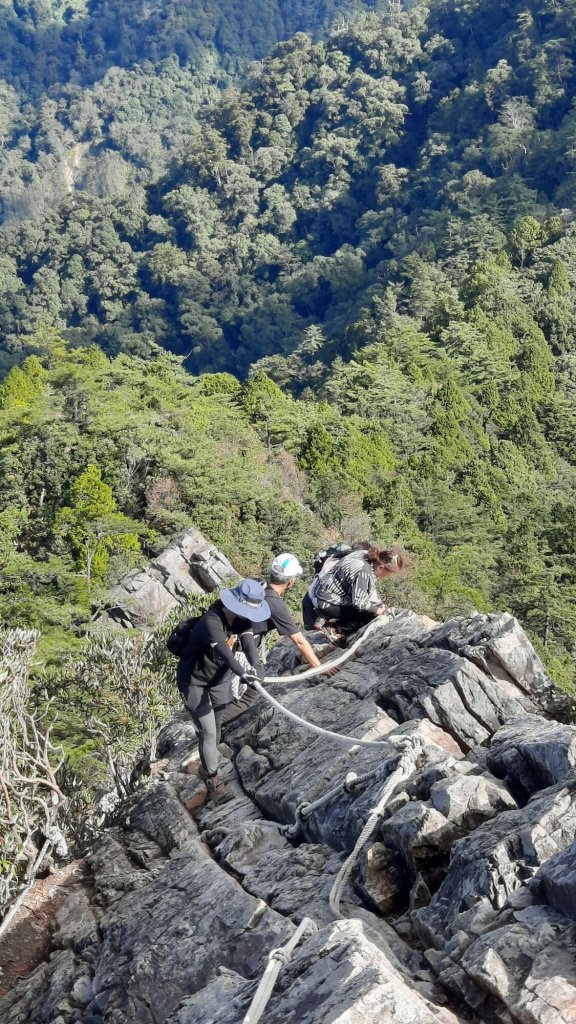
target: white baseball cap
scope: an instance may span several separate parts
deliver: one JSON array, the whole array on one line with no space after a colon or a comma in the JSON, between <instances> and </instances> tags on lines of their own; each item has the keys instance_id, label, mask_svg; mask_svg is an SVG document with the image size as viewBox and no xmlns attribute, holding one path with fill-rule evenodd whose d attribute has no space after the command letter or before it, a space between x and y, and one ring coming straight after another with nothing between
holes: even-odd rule
<instances>
[{"instance_id":1,"label":"white baseball cap","mask_svg":"<svg viewBox=\"0 0 576 1024\"><path fill-rule=\"evenodd\" d=\"M281 553L273 559L270 569L271 577L278 579L279 581L288 580L303 574L303 569L298 560L293 554L287 553Z\"/></svg>"}]
</instances>

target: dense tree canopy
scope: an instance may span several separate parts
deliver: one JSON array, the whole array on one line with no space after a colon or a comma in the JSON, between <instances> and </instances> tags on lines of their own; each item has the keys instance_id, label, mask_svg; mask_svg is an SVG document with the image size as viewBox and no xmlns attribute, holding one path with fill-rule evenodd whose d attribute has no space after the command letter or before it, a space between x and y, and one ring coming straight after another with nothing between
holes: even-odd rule
<instances>
[{"instance_id":1,"label":"dense tree canopy","mask_svg":"<svg viewBox=\"0 0 576 1024\"><path fill-rule=\"evenodd\" d=\"M121 146L108 152L92 197L69 189L57 210L42 204L40 221L10 217L0 237L1 314L8 365L22 335L47 322L107 349L145 354L155 342L188 357L191 370L228 370L231 357L242 375L256 359L300 352L300 366L320 368L337 354L348 356L380 330L393 311L409 317L437 343L445 336L453 353L460 341L454 327L485 277L493 282L496 299L482 301L486 317L527 302L555 357L570 347L574 317L575 240L571 207L574 70L571 5L559 9L539 0L506 8L480 0L459 6L421 1L403 15L396 8L341 22L327 42L315 42L303 33L280 45L274 55L253 66L245 89L229 88L215 106L201 111L197 130L178 130L180 153L167 174L156 185L122 188L133 179L122 170ZM140 147L145 161L152 158L161 132L150 109L138 115ZM486 325L465 343L485 376L503 364L481 349ZM130 91L120 81L105 130L107 147ZM163 94L165 78L154 78L156 99L163 111L185 111L180 94ZM36 169L50 147L40 135L31 159ZM284 383L296 372L277 362L269 370ZM111 195L106 182L118 178Z\"/></svg>"},{"instance_id":2,"label":"dense tree canopy","mask_svg":"<svg viewBox=\"0 0 576 1024\"><path fill-rule=\"evenodd\" d=\"M196 112L235 79L244 75L250 61L263 59L277 42L302 29L316 34L327 28L342 10L350 10L348 0L210 0L182 0L178 4L151 0L40 0L3 0L0 12L0 215L15 220L39 217L76 189L104 196L121 192L127 185L157 177L171 157L181 152L196 131ZM373 0L358 0L357 6L373 7Z\"/></svg>"},{"instance_id":3,"label":"dense tree canopy","mask_svg":"<svg viewBox=\"0 0 576 1024\"><path fill-rule=\"evenodd\" d=\"M48 328L24 340L30 355L7 374L0 388L0 618L7 624L40 629L42 656L55 664L90 631L90 619L113 579L162 547L173 534L193 524L222 546L241 572L259 576L274 552L293 549L309 567L314 550L330 536L375 537L383 543L401 542L410 554L411 570L396 586L394 601L441 617L471 609L508 608L525 621L560 681L571 681L576 620L574 409L550 372L551 356L539 328L519 311L492 322L492 337L510 363L498 381L442 348L439 358L428 335L414 330L412 319L395 314L384 338L360 349L350 361L337 360L315 399L310 388L299 399L282 390L262 368L242 383L228 372L191 377L176 358L158 350L146 359L121 353L111 360L95 346L73 347ZM482 327L488 270L476 276L484 285L454 331L472 343Z\"/></svg>"}]
</instances>

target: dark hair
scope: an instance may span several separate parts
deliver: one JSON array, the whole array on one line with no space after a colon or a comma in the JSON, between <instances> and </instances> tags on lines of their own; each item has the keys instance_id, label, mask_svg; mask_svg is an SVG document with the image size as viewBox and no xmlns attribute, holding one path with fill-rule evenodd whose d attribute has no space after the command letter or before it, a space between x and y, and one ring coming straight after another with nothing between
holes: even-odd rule
<instances>
[{"instance_id":1,"label":"dark hair","mask_svg":"<svg viewBox=\"0 0 576 1024\"><path fill-rule=\"evenodd\" d=\"M367 541L356 541L351 546L352 551L357 551L361 550L368 551L372 548L371 542Z\"/></svg>"},{"instance_id":2,"label":"dark hair","mask_svg":"<svg viewBox=\"0 0 576 1024\"><path fill-rule=\"evenodd\" d=\"M382 567L391 572L396 572L402 570L404 563L403 556L393 548L381 549L375 546L370 546L367 552L367 559L373 568Z\"/></svg>"}]
</instances>

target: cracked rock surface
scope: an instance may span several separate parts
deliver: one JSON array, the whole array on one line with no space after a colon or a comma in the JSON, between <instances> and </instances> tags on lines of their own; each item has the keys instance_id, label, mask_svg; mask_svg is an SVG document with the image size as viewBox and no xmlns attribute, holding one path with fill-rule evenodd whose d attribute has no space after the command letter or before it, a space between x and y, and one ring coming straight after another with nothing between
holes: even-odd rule
<instances>
[{"instance_id":1,"label":"cracked rock surface","mask_svg":"<svg viewBox=\"0 0 576 1024\"><path fill-rule=\"evenodd\" d=\"M526 635L509 615L475 615L436 625L404 612L379 627L337 675L269 684L274 697L301 717L333 731L380 741L376 747L339 746L286 719L262 698L225 728L222 769L231 799L215 807L197 774L196 739L191 721L182 716L165 727L157 740L163 768L122 807L116 823L85 859L44 925L44 940L34 966L11 967L10 990L0 997L0 1024L242 1024L272 950L285 945L305 917L314 922L280 972L262 1019L265 1024L465 1024L576 1024L576 728L549 718L554 695ZM407 746L415 752L410 773L393 790L345 881L338 920L327 902L334 882ZM290 643L280 641L268 662L269 675L294 672L296 650Z\"/></svg>"},{"instance_id":2,"label":"cracked rock surface","mask_svg":"<svg viewBox=\"0 0 576 1024\"><path fill-rule=\"evenodd\" d=\"M229 560L197 530L190 529L175 539L155 558L142 569L136 569L129 573L114 587L109 591L105 621L127 628L156 625L161 622L175 609L193 595L213 592L238 575Z\"/></svg>"}]
</instances>

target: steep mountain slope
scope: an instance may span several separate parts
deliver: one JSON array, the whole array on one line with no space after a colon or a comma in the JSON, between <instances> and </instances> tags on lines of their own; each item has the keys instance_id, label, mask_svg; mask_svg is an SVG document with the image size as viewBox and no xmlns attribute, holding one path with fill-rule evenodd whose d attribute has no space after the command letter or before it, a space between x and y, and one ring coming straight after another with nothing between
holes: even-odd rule
<instances>
[{"instance_id":1,"label":"steep mountain slope","mask_svg":"<svg viewBox=\"0 0 576 1024\"><path fill-rule=\"evenodd\" d=\"M28 351L22 337L45 323L57 325L72 342L156 357L158 343L177 352L191 370L258 370L242 393L242 413L268 450L281 447L307 475L306 499L328 528L404 542L419 560L419 589L435 612L500 605L517 613L538 641L558 678L572 678L576 620L575 494L576 432L576 237L571 206L574 66L573 5L558 8L533 0L504 9L494 4L417 4L405 15L394 9L340 25L327 44L299 34L254 70L246 91L230 91L202 117L202 127L162 182L105 200L75 195L41 222L7 226L0 234L0 308L6 368ZM221 375L211 383L215 409L237 401L238 382ZM7 402L23 384L19 377L8 382ZM271 378L304 402L283 395Z\"/></svg>"},{"instance_id":2,"label":"steep mountain slope","mask_svg":"<svg viewBox=\"0 0 576 1024\"><path fill-rule=\"evenodd\" d=\"M576 635L575 480L569 417L548 369L542 379L540 336L499 330L506 344L526 353L522 373L489 383L489 408L480 389L445 378L446 363L440 363L441 377L420 336L401 324L347 365L340 363L325 386L328 401L290 397L261 371L242 384L230 374L207 374L195 379L164 352L145 360L123 354L110 361L98 348L74 348L47 329L27 341L34 355L9 373L0 388L0 615L6 623L42 629L44 654L57 662L78 639L108 584L179 530L192 526L204 530L245 574L259 575L274 552L293 549L310 568L314 550L329 536L374 537L384 543L401 542L410 554L410 569L387 594L392 604L441 615L498 607L513 611L527 624L557 682L569 684L574 675L573 649Z\"/></svg>"},{"instance_id":3,"label":"steep mountain slope","mask_svg":"<svg viewBox=\"0 0 576 1024\"><path fill-rule=\"evenodd\" d=\"M71 350L52 332L36 339L36 352L0 386L0 617L5 621L42 630L53 658L59 660L86 623L109 585L131 566L147 560L143 552L159 552L167 538L192 525L204 531L227 552L243 574L258 574L277 551L293 548L310 557L324 536L321 521L303 503L294 456L263 441L242 404L251 396L232 378L195 380L163 353L155 361L145 361L122 356L110 362L98 348Z\"/></svg>"}]
</instances>

